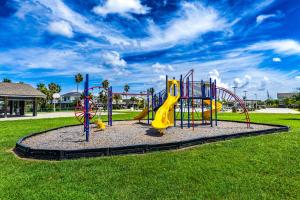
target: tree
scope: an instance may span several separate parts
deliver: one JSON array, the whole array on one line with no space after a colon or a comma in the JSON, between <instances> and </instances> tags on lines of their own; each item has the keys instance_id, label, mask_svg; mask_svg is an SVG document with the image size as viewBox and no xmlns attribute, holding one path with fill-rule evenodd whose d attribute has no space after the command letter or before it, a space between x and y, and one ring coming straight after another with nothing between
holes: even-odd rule
<instances>
[{"instance_id":1,"label":"tree","mask_svg":"<svg viewBox=\"0 0 300 200\"><path fill-rule=\"evenodd\" d=\"M128 107L127 100L127 93L129 92L130 88L131 87L127 84L125 84L124 87L124 91L126 94L125 93L126 99L126 105L127 103L126 107Z\"/></svg>"},{"instance_id":2,"label":"tree","mask_svg":"<svg viewBox=\"0 0 300 200\"><path fill-rule=\"evenodd\" d=\"M75 75L75 81L77 85L77 92L78 94L79 84L83 81L83 77L82 74L78 73L79 74Z\"/></svg>"},{"instance_id":3,"label":"tree","mask_svg":"<svg viewBox=\"0 0 300 200\"><path fill-rule=\"evenodd\" d=\"M5 78L4 77L3 82L10 83L13 81L9 80L11 79Z\"/></svg>"},{"instance_id":4,"label":"tree","mask_svg":"<svg viewBox=\"0 0 300 200\"><path fill-rule=\"evenodd\" d=\"M104 105L107 105L108 95L108 89L110 84L108 80L104 80L103 82L102 80L102 85L103 89L104 90L100 91L99 95L99 99L101 103L103 106L103 107L105 111L107 106Z\"/></svg>"},{"instance_id":5,"label":"tree","mask_svg":"<svg viewBox=\"0 0 300 200\"><path fill-rule=\"evenodd\" d=\"M49 98L50 94L49 96L49 91L45 84L41 83L40 82L37 86L37 90L38 90L47 96L46 97L45 99L43 98L40 99L40 103L42 108L46 108L47 103L50 99Z\"/></svg>"},{"instance_id":6,"label":"tree","mask_svg":"<svg viewBox=\"0 0 300 200\"><path fill-rule=\"evenodd\" d=\"M154 94L155 90L154 88L150 88L149 91L151 94Z\"/></svg>"},{"instance_id":7,"label":"tree","mask_svg":"<svg viewBox=\"0 0 300 200\"><path fill-rule=\"evenodd\" d=\"M48 84L49 94L50 92L51 98L52 100L52 96L54 93L58 93L62 90L61 89L60 85L59 85L55 83L51 82L52 83Z\"/></svg>"},{"instance_id":8,"label":"tree","mask_svg":"<svg viewBox=\"0 0 300 200\"><path fill-rule=\"evenodd\" d=\"M41 99L40 102L42 108L44 108L48 107L50 110L51 105L47 104L53 99L53 94L55 93L59 93L61 90L61 86L57 84L52 82L53 83L48 84L48 89L44 83L39 83L37 86L37 90L39 90L41 92L46 95L46 99Z\"/></svg>"},{"instance_id":9,"label":"tree","mask_svg":"<svg viewBox=\"0 0 300 200\"><path fill-rule=\"evenodd\" d=\"M120 94L117 94L113 96L114 101L115 100L117 108L119 108L119 101L122 99Z\"/></svg>"},{"instance_id":10,"label":"tree","mask_svg":"<svg viewBox=\"0 0 300 200\"><path fill-rule=\"evenodd\" d=\"M134 107L134 106L138 99L134 97L131 97L130 100L131 103L133 107Z\"/></svg>"},{"instance_id":11,"label":"tree","mask_svg":"<svg viewBox=\"0 0 300 200\"><path fill-rule=\"evenodd\" d=\"M102 80L102 87L105 88L103 89L107 91L108 89L110 84L108 80L104 80L103 82Z\"/></svg>"}]
</instances>

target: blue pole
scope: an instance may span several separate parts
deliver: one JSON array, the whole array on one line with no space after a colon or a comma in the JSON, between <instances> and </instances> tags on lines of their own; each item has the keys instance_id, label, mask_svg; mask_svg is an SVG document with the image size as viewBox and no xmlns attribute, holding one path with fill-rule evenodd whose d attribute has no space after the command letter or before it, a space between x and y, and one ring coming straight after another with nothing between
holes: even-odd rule
<instances>
[{"instance_id":1,"label":"blue pole","mask_svg":"<svg viewBox=\"0 0 300 200\"><path fill-rule=\"evenodd\" d=\"M110 101L110 88L109 86L107 93L107 103L106 101L107 105L107 115L108 121L107 122L110 127L110 108L111 110Z\"/></svg>"},{"instance_id":2,"label":"blue pole","mask_svg":"<svg viewBox=\"0 0 300 200\"><path fill-rule=\"evenodd\" d=\"M147 123L149 126L150 122L150 117L149 112L150 114L149 110L150 106L149 97L149 90L147 90L147 106L148 110L147 119Z\"/></svg>"},{"instance_id":3,"label":"blue pole","mask_svg":"<svg viewBox=\"0 0 300 200\"><path fill-rule=\"evenodd\" d=\"M169 93L168 88L169 90L168 85L168 75L166 75L166 88L165 99L167 99L168 91Z\"/></svg>"},{"instance_id":4,"label":"blue pole","mask_svg":"<svg viewBox=\"0 0 300 200\"><path fill-rule=\"evenodd\" d=\"M112 102L113 98L112 100L112 85L110 88L110 126L112 126L112 108L113 110Z\"/></svg>"},{"instance_id":5,"label":"blue pole","mask_svg":"<svg viewBox=\"0 0 300 200\"><path fill-rule=\"evenodd\" d=\"M214 88L214 93L215 107L215 126L219 125L218 124L217 120L218 116L217 103L217 96L216 92L217 94L216 80L214 80L214 86L213 90Z\"/></svg>"},{"instance_id":6,"label":"blue pole","mask_svg":"<svg viewBox=\"0 0 300 200\"><path fill-rule=\"evenodd\" d=\"M201 95L202 97L201 102L202 106L201 104L202 116L202 125L204 125L204 101L203 101L205 97L205 86L203 82L203 80L201 80Z\"/></svg>"},{"instance_id":7,"label":"blue pole","mask_svg":"<svg viewBox=\"0 0 300 200\"><path fill-rule=\"evenodd\" d=\"M174 127L176 127L176 105L175 103L173 110L174 108L174 114L173 112L174 116ZM173 88L173 94L175 97L176 93L176 85L174 85ZM175 80L175 77L173 77L173 80Z\"/></svg>"},{"instance_id":8,"label":"blue pole","mask_svg":"<svg viewBox=\"0 0 300 200\"><path fill-rule=\"evenodd\" d=\"M183 129L183 97L182 99L183 95L182 92L183 94L183 86L182 79L182 75L180 75L180 110L181 114L180 112L181 116L181 129Z\"/></svg>"},{"instance_id":9,"label":"blue pole","mask_svg":"<svg viewBox=\"0 0 300 200\"><path fill-rule=\"evenodd\" d=\"M85 117L84 126L84 131L86 136L86 140L88 143L89 139L89 122L90 124L89 119L89 96L88 98L89 94L88 92L89 84L89 76L87 73L86 76L85 85L84 90L85 88L84 95L84 113Z\"/></svg>"},{"instance_id":10,"label":"blue pole","mask_svg":"<svg viewBox=\"0 0 300 200\"><path fill-rule=\"evenodd\" d=\"M152 88L151 96L152 108L152 120L154 120L154 91L153 93L154 89Z\"/></svg>"},{"instance_id":11,"label":"blue pole","mask_svg":"<svg viewBox=\"0 0 300 200\"><path fill-rule=\"evenodd\" d=\"M213 101L212 94L212 81L210 77L210 83L209 87L210 91L209 93L210 101L210 121L211 127L213 127L212 116L213 116L212 109L212 99Z\"/></svg>"},{"instance_id":12,"label":"blue pole","mask_svg":"<svg viewBox=\"0 0 300 200\"><path fill-rule=\"evenodd\" d=\"M190 95L189 92L190 94L189 89L189 78L187 78L187 102L188 116L188 128L190 128Z\"/></svg>"}]
</instances>

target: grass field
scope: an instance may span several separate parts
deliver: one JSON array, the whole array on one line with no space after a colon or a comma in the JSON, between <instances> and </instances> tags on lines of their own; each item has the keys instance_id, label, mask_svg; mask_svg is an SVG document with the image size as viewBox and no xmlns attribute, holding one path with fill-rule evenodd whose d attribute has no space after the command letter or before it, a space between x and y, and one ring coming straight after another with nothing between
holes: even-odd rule
<instances>
[{"instance_id":1,"label":"grass field","mask_svg":"<svg viewBox=\"0 0 300 200\"><path fill-rule=\"evenodd\" d=\"M287 125L291 127L291 132L243 138L208 144L178 151L158 152L148 154L72 160L57 162L42 161L19 159L11 151L19 138L30 133L65 125L77 123L73 118L46 119L0 122L0 199L300 199L300 115L276 114L251 114L252 121ZM239 120L243 116L227 113L219 117L223 119ZM128 119L133 117L135 113L130 114L114 115L114 119Z\"/></svg>"}]
</instances>

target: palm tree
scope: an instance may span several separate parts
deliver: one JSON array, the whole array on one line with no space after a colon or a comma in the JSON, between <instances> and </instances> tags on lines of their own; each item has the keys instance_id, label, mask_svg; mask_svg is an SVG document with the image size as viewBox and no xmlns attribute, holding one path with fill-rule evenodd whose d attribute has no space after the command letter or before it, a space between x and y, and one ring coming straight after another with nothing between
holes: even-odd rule
<instances>
[{"instance_id":1,"label":"palm tree","mask_svg":"<svg viewBox=\"0 0 300 200\"><path fill-rule=\"evenodd\" d=\"M119 102L121 99L121 95L119 94L117 94L113 96L114 101L115 100L117 108L119 108Z\"/></svg>"},{"instance_id":2,"label":"palm tree","mask_svg":"<svg viewBox=\"0 0 300 200\"><path fill-rule=\"evenodd\" d=\"M103 82L102 80L102 87L107 91L108 88L110 84L108 80L104 80Z\"/></svg>"},{"instance_id":3,"label":"palm tree","mask_svg":"<svg viewBox=\"0 0 300 200\"><path fill-rule=\"evenodd\" d=\"M125 84L124 87L124 91L126 94L125 93L126 97L126 107L128 107L127 102L127 93L129 92L130 88L131 87L127 84Z\"/></svg>"},{"instance_id":4,"label":"palm tree","mask_svg":"<svg viewBox=\"0 0 300 200\"><path fill-rule=\"evenodd\" d=\"M130 88L131 87L127 84L125 84L124 87L124 92L127 93L129 92Z\"/></svg>"},{"instance_id":5,"label":"palm tree","mask_svg":"<svg viewBox=\"0 0 300 200\"><path fill-rule=\"evenodd\" d=\"M108 96L107 94L108 90L110 84L108 80L103 80L102 83L103 90L99 93L99 99L104 109L105 110L106 110L106 106L103 106L107 104Z\"/></svg>"},{"instance_id":6,"label":"palm tree","mask_svg":"<svg viewBox=\"0 0 300 200\"><path fill-rule=\"evenodd\" d=\"M55 83L51 82L52 83L48 84L48 87L51 94L52 96L54 93L58 93L62 90L61 89L60 85L59 85Z\"/></svg>"},{"instance_id":7,"label":"palm tree","mask_svg":"<svg viewBox=\"0 0 300 200\"><path fill-rule=\"evenodd\" d=\"M7 78L5 78L4 77L3 82L10 83L11 83L11 80Z\"/></svg>"},{"instance_id":8,"label":"palm tree","mask_svg":"<svg viewBox=\"0 0 300 200\"><path fill-rule=\"evenodd\" d=\"M154 94L155 91L154 88L150 88L149 92L152 94Z\"/></svg>"},{"instance_id":9,"label":"palm tree","mask_svg":"<svg viewBox=\"0 0 300 200\"><path fill-rule=\"evenodd\" d=\"M79 84L83 81L83 77L82 74L78 73L79 74L75 75L75 81L77 85L77 92L78 94Z\"/></svg>"}]
</instances>

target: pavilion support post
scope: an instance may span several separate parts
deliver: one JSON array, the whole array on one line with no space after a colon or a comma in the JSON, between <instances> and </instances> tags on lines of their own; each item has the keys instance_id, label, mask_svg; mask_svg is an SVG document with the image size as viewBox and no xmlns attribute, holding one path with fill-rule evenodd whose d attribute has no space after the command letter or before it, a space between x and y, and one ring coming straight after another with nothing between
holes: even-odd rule
<instances>
[{"instance_id":1,"label":"pavilion support post","mask_svg":"<svg viewBox=\"0 0 300 200\"><path fill-rule=\"evenodd\" d=\"M25 115L25 101L20 101L20 115L23 116Z\"/></svg>"},{"instance_id":2,"label":"pavilion support post","mask_svg":"<svg viewBox=\"0 0 300 200\"><path fill-rule=\"evenodd\" d=\"M11 117L13 114L14 106L14 102L15 101L11 100L9 102L9 113Z\"/></svg>"},{"instance_id":3,"label":"pavilion support post","mask_svg":"<svg viewBox=\"0 0 300 200\"><path fill-rule=\"evenodd\" d=\"M6 97L4 97L4 117L7 118L7 111L8 107L7 109L8 105L8 98Z\"/></svg>"},{"instance_id":4,"label":"pavilion support post","mask_svg":"<svg viewBox=\"0 0 300 200\"><path fill-rule=\"evenodd\" d=\"M33 101L33 116L37 116L37 98L34 98Z\"/></svg>"}]
</instances>

